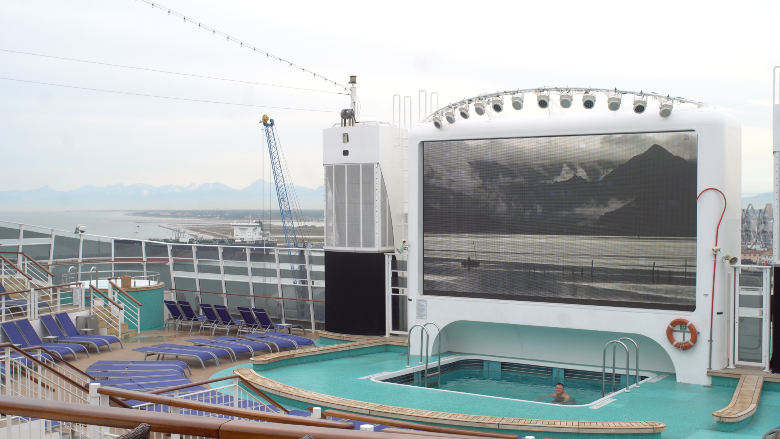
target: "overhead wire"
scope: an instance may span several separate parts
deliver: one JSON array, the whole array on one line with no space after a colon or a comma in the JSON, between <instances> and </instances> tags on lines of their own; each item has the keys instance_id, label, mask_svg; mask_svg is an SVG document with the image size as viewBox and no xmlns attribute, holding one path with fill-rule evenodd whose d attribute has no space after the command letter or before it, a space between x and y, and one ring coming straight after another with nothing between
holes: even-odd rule
<instances>
[{"instance_id":1,"label":"overhead wire","mask_svg":"<svg viewBox=\"0 0 780 439\"><path fill-rule=\"evenodd\" d=\"M199 28L212 32L213 35L218 35L226 38L227 41L231 41L239 44L243 48L252 49L253 52L265 55L267 58L274 59L287 64L291 67L300 70L305 73L310 73L315 77L323 79L326 82L331 83L335 86L340 87L345 91L349 91L347 87L339 83L302 67L282 58L232 37L224 33L192 19L188 18L184 15L150 0L139 0L145 3L151 5L152 9L156 8L162 11L167 11L168 15L172 15L182 19L185 23L188 22L193 24L197 24Z\"/></svg>"},{"instance_id":2,"label":"overhead wire","mask_svg":"<svg viewBox=\"0 0 780 439\"><path fill-rule=\"evenodd\" d=\"M272 84L240 80L185 73L139 67L108 63L86 60L25 52L6 49L0 49L0 51L4 52L34 56L62 60L85 63L113 67L160 73L184 76L205 79L248 84L297 90L331 94L347 95L348 93L312 89Z\"/></svg>"},{"instance_id":3,"label":"overhead wire","mask_svg":"<svg viewBox=\"0 0 780 439\"><path fill-rule=\"evenodd\" d=\"M194 102L215 104L224 105L229 105L260 108L280 109L287 110L316 112L335 113L331 110L309 109L260 105L215 101L196 99L147 94L112 90L101 89L50 83L12 78L0 77L0 80L3 80L34 84L51 86L67 88L100 92L153 98Z\"/></svg>"}]
</instances>

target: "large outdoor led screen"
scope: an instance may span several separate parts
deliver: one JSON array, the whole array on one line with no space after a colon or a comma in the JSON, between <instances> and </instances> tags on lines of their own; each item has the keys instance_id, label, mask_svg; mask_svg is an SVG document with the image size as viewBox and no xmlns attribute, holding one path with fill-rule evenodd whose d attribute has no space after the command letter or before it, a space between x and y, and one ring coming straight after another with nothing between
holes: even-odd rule
<instances>
[{"instance_id":1,"label":"large outdoor led screen","mask_svg":"<svg viewBox=\"0 0 780 439\"><path fill-rule=\"evenodd\" d=\"M423 294L432 295L690 311L695 310L697 135L693 132L630 134L424 142L423 147L423 254Z\"/></svg>"}]
</instances>

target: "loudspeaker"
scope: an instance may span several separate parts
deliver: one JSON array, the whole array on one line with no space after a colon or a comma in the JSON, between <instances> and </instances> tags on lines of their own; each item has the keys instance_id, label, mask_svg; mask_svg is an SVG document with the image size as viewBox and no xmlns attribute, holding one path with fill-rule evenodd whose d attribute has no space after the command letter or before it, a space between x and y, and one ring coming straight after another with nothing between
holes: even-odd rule
<instances>
[{"instance_id":1,"label":"loudspeaker","mask_svg":"<svg viewBox=\"0 0 780 439\"><path fill-rule=\"evenodd\" d=\"M384 336L386 331L385 253L366 253L331 251L325 251L325 331L342 334Z\"/></svg>"}]
</instances>

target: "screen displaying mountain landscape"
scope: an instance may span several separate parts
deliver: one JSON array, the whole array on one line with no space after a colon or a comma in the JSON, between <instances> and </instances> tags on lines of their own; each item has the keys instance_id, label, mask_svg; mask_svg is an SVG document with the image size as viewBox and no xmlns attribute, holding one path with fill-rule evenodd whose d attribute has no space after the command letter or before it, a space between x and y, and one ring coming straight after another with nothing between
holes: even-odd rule
<instances>
[{"instance_id":1,"label":"screen displaying mountain landscape","mask_svg":"<svg viewBox=\"0 0 780 439\"><path fill-rule=\"evenodd\" d=\"M696 244L697 133L692 132L630 134L424 142L423 147L423 294L465 297L689 311L695 310Z\"/></svg>"}]
</instances>

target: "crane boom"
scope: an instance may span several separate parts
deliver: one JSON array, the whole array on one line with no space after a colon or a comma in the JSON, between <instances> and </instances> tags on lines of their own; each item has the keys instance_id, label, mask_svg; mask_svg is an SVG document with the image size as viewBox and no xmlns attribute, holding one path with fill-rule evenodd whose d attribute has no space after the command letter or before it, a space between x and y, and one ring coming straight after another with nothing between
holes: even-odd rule
<instances>
[{"instance_id":1,"label":"crane boom","mask_svg":"<svg viewBox=\"0 0 780 439\"><path fill-rule=\"evenodd\" d=\"M297 240L297 236L294 224L288 191L285 180L275 128L274 119L270 119L267 115L263 115L262 122L265 128L269 152L270 160L278 201L287 248L291 247L296 248L298 244Z\"/></svg>"}]
</instances>

